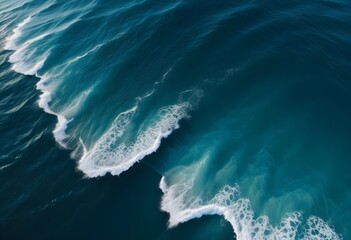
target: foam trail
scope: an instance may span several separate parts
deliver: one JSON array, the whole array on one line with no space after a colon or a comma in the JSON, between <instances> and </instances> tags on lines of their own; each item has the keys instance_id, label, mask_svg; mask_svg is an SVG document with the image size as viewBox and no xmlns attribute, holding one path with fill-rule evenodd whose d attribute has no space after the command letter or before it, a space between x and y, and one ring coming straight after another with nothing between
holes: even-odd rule
<instances>
[{"instance_id":1,"label":"foam trail","mask_svg":"<svg viewBox=\"0 0 351 240\"><path fill-rule=\"evenodd\" d=\"M17 42L22 35L23 28L29 23L31 22L32 18L36 15L52 6L53 3L48 3L50 4L46 4L33 13L31 14L16 26L12 31L12 35L6 38L5 44L4 48L6 49L4 50L17 50L18 48Z\"/></svg>"},{"instance_id":2,"label":"foam trail","mask_svg":"<svg viewBox=\"0 0 351 240\"><path fill-rule=\"evenodd\" d=\"M1 171L10 166L14 164L12 163L8 164L5 165L0 167L0 171Z\"/></svg>"},{"instance_id":3,"label":"foam trail","mask_svg":"<svg viewBox=\"0 0 351 240\"><path fill-rule=\"evenodd\" d=\"M10 44L14 48L10 49L15 51L11 54L9 58L9 62L14 64L14 66L19 65L13 70L29 75L33 75L35 74L34 70L31 72L26 73L26 71L21 68L27 69L25 68L29 66L22 66L25 65L31 65L25 62L25 61L27 57L31 54L27 51L31 45L41 40L42 40L51 35L62 31L66 29L76 22L76 18L75 20L70 21L54 30L50 31L48 31L40 35L30 39L25 42L20 46L15 46L14 41ZM35 64L35 68L37 72L40 68L43 64L42 60ZM17 40L19 36L17 36L13 39ZM44 55L48 55L48 51L46 51ZM32 49L33 53L35 49Z\"/></svg>"},{"instance_id":4,"label":"foam trail","mask_svg":"<svg viewBox=\"0 0 351 240\"><path fill-rule=\"evenodd\" d=\"M17 47L16 42L22 34L22 30L24 26L30 22L32 18L32 16L29 16L16 26L13 30L13 34L6 38L5 49L6 50L16 50Z\"/></svg>"},{"instance_id":5,"label":"foam trail","mask_svg":"<svg viewBox=\"0 0 351 240\"><path fill-rule=\"evenodd\" d=\"M93 48L85 53L81 55L80 55L69 61L67 65L69 65L75 62L76 62L81 59L96 51L100 49L104 44L99 44Z\"/></svg>"},{"instance_id":6,"label":"foam trail","mask_svg":"<svg viewBox=\"0 0 351 240\"><path fill-rule=\"evenodd\" d=\"M123 32L119 34L113 38L109 40L104 43L99 44L95 46L95 47L81 55L77 56L69 61L68 61L67 65L69 65L95 52L108 43L113 41L119 38L125 34L125 32Z\"/></svg>"},{"instance_id":7,"label":"foam trail","mask_svg":"<svg viewBox=\"0 0 351 240\"><path fill-rule=\"evenodd\" d=\"M38 104L45 112L57 116L57 123L53 132L54 137L57 143L61 146L65 148L67 147L64 141L67 137L66 130L69 122L74 119L68 120L63 116L57 113L50 109L49 104L51 100L51 91L47 88L45 84L50 76L47 75L43 76L39 76L37 72L41 69L50 53L50 49L45 52L36 63L29 64L25 60L25 56L29 54L25 51L34 43L41 40L50 35L61 31L72 25L77 20L75 19L52 31L49 31L42 34L26 41L20 46L17 45L18 40L22 35L23 28L30 22L34 16L51 6L50 4L45 6L25 19L20 23L17 26L12 32L14 32L6 40L5 49L15 51L10 56L8 61L12 64L12 70L25 75L34 75L40 79L36 86L42 93L39 98Z\"/></svg>"},{"instance_id":8,"label":"foam trail","mask_svg":"<svg viewBox=\"0 0 351 240\"><path fill-rule=\"evenodd\" d=\"M68 123L72 121L74 119L67 120L64 116L57 113L56 113L50 109L49 104L51 100L51 93L45 85L45 83L49 78L49 76L45 75L40 77L40 80L36 85L37 90L40 90L42 93L39 98L38 104L40 108L42 108L45 112L49 114L54 115L57 117L57 123L54 130L53 129L53 134L56 141L61 146L65 148L67 148L66 143L65 145L64 141L67 137L67 135L65 132L68 126Z\"/></svg>"},{"instance_id":9,"label":"foam trail","mask_svg":"<svg viewBox=\"0 0 351 240\"><path fill-rule=\"evenodd\" d=\"M160 118L155 123L148 127L145 131L139 132L136 141L129 145L127 145L123 142L117 146L115 146L116 141L122 136L130 124L133 117L138 107L136 106L129 110L118 115L111 127L97 142L91 150L87 151L85 155L80 159L78 167L81 170L89 177L93 177L102 176L109 172L114 175L118 175L127 170L133 165L148 155L156 151L160 145L163 138L165 138L171 134L173 130L179 128L179 122L182 118L187 117L187 112L190 108L189 103L183 103L161 108L157 115Z\"/></svg>"},{"instance_id":10,"label":"foam trail","mask_svg":"<svg viewBox=\"0 0 351 240\"><path fill-rule=\"evenodd\" d=\"M12 63L16 63L23 60L24 55L26 54L25 50L31 45L36 42L43 39L53 33L55 33L53 30L52 32L48 32L40 35L27 41L20 46L13 49L10 49L15 51L9 58L9 62Z\"/></svg>"},{"instance_id":11,"label":"foam trail","mask_svg":"<svg viewBox=\"0 0 351 240\"><path fill-rule=\"evenodd\" d=\"M39 69L41 69L45 62L49 54L47 53L43 55L39 61L32 65L30 65L20 61L16 62L12 62L9 60L10 63L13 63L12 67L12 71L13 70L24 75L36 75Z\"/></svg>"},{"instance_id":12,"label":"foam trail","mask_svg":"<svg viewBox=\"0 0 351 240\"><path fill-rule=\"evenodd\" d=\"M53 132L54 137L56 141L57 142L63 147L67 148L66 143L65 145L64 141L67 137L66 130L68 126L68 122L69 123L74 119L67 120L64 116L57 114L56 113L57 119L57 123Z\"/></svg>"},{"instance_id":13,"label":"foam trail","mask_svg":"<svg viewBox=\"0 0 351 240\"><path fill-rule=\"evenodd\" d=\"M169 213L169 227L174 227L181 223L187 222L192 219L199 218L205 215L218 215L222 216L231 224L237 239L242 240L253 240L260 239L264 240L297 239L304 239L308 240L313 239L319 240L320 239L332 240L343 239L327 223L318 217L314 216L309 216L305 222L300 211L286 214L279 225L274 227L270 224L268 216L261 216L255 219L254 212L248 199L240 197L239 185L230 186L226 184L213 198L208 201L192 196L192 189L194 185L195 177L198 170L195 170L173 185L168 185L164 176L162 178L159 186L164 194L161 201L161 210Z\"/></svg>"},{"instance_id":14,"label":"foam trail","mask_svg":"<svg viewBox=\"0 0 351 240\"><path fill-rule=\"evenodd\" d=\"M153 95L159 82L155 82L152 90L141 97L136 98L136 104L130 109L119 114L114 121L111 126L95 144L90 151L86 149L83 142L82 144L85 150L83 155L78 163L78 169L84 172L87 177L95 177L102 176L109 172L113 175L118 175L127 170L146 156L156 151L159 147L163 138L167 138L174 130L179 128L179 120L189 117L188 113L198 102L202 96L202 91L194 89L181 92L179 98L179 103L161 108L157 113L152 124L144 130L138 130L136 139L133 143L127 144L121 140L128 127L130 127L133 117L137 110L140 102L144 99L148 98Z\"/></svg>"}]
</instances>

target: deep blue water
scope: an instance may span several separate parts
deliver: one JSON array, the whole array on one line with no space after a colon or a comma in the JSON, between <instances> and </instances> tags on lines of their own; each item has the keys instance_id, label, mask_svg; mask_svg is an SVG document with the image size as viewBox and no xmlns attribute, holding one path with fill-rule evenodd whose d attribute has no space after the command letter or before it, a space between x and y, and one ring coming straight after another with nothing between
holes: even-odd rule
<instances>
[{"instance_id":1,"label":"deep blue water","mask_svg":"<svg viewBox=\"0 0 351 240\"><path fill-rule=\"evenodd\" d=\"M53 0L0 0L0 194L0 239L286 239L351 239L351 177L349 173L351 153L351 1L226 1L175 0L171 1Z\"/></svg>"}]
</instances>

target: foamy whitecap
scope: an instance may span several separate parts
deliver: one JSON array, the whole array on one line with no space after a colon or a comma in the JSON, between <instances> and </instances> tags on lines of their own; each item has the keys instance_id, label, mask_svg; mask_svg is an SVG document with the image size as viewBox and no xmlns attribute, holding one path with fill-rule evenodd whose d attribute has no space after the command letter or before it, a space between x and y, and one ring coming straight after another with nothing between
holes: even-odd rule
<instances>
[{"instance_id":1,"label":"foamy whitecap","mask_svg":"<svg viewBox=\"0 0 351 240\"><path fill-rule=\"evenodd\" d=\"M15 43L21 35L16 32L14 33L15 37L10 37L8 41L9 49L14 50L14 51L10 56L8 61L13 64L12 69L17 72L26 75L34 75L41 69L50 53L50 49L46 50L42 55L36 56L36 49L33 44L46 38L47 37L65 30L76 22L78 18L61 25L54 30L51 30L30 39L25 42L18 47ZM20 29L22 30L25 24L29 23L29 20L24 22ZM35 62L32 60L35 59Z\"/></svg>"},{"instance_id":2,"label":"foamy whitecap","mask_svg":"<svg viewBox=\"0 0 351 240\"><path fill-rule=\"evenodd\" d=\"M249 200L240 196L240 190L238 185L231 186L227 185L222 188L214 197L207 201L202 199L198 196L192 196L192 191L197 171L193 171L188 176L184 176L174 184L168 185L165 177L161 177L160 188L164 194L161 201L161 209L169 214L169 227L174 227L189 220L202 217L204 215L218 215L222 216L231 224L237 239L242 240L261 239L267 240L290 239L323 239L334 240L341 239L341 236L336 233L333 228L320 218L315 216L311 216L304 220L302 212L287 213L281 220L280 224L276 226L271 225L267 216L254 217L254 213Z\"/></svg>"},{"instance_id":3,"label":"foamy whitecap","mask_svg":"<svg viewBox=\"0 0 351 240\"><path fill-rule=\"evenodd\" d=\"M41 69L45 62L49 54L50 53L45 53L44 55L40 57L40 60L35 63L32 64L28 64L23 61L13 62L12 69L13 70L24 75L36 75L36 74L40 68Z\"/></svg>"},{"instance_id":4,"label":"foamy whitecap","mask_svg":"<svg viewBox=\"0 0 351 240\"><path fill-rule=\"evenodd\" d=\"M50 54L50 49L44 52L41 56L37 56L35 62L27 61L36 49L29 48L35 43L53 34L57 33L66 29L77 21L78 18L75 19L66 23L54 30L45 32L26 41L23 44L19 45L17 43L21 36L24 28L31 21L34 16L51 6L50 4L40 9L25 19L15 27L12 34L6 40L5 49L15 51L10 56L8 61L12 64L12 70L25 75L34 75L41 79L37 84L37 89L41 91L42 93L39 98L38 104L45 112L57 116L57 123L53 132L54 137L58 144L63 147L67 147L64 141L67 137L66 131L68 124L73 119L68 120L61 114L54 112L49 106L51 99L51 92L45 83L48 81L49 75L39 76L38 72L42 67Z\"/></svg>"},{"instance_id":5,"label":"foamy whitecap","mask_svg":"<svg viewBox=\"0 0 351 240\"><path fill-rule=\"evenodd\" d=\"M148 155L156 151L160 145L162 138L165 138L171 134L173 130L179 128L179 121L183 118L188 117L187 113L191 106L189 103L181 103L161 108L157 114L157 120L149 126L143 131L139 131L135 141L127 145L126 143L122 142L116 146L116 141L121 138L125 131L131 123L133 116L138 108L136 106L131 109L118 115L110 128L96 143L93 148L84 155L79 162L78 168L84 172L88 177L95 177L104 175L108 172L114 175L118 175L127 170L133 165Z\"/></svg>"},{"instance_id":6,"label":"foamy whitecap","mask_svg":"<svg viewBox=\"0 0 351 240\"><path fill-rule=\"evenodd\" d=\"M16 50L17 46L16 42L20 37L22 35L22 31L23 27L31 21L32 17L33 16L30 16L26 18L13 29L12 33L13 34L6 38L6 42L4 47L5 49L6 50Z\"/></svg>"},{"instance_id":7,"label":"foamy whitecap","mask_svg":"<svg viewBox=\"0 0 351 240\"><path fill-rule=\"evenodd\" d=\"M4 45L5 50L18 50L19 47L17 43L18 41L22 35L23 30L26 25L31 22L32 18L38 14L52 6L55 3L51 2L47 2L49 3L46 3L36 11L32 13L21 22L12 30L12 34L6 38L5 47Z\"/></svg>"}]
</instances>

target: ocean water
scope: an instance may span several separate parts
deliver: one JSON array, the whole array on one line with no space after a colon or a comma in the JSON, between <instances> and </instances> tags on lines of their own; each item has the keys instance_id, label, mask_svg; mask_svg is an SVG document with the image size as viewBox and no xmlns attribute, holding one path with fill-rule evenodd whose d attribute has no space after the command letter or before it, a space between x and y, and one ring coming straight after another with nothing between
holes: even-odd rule
<instances>
[{"instance_id":1,"label":"ocean water","mask_svg":"<svg viewBox=\"0 0 351 240\"><path fill-rule=\"evenodd\" d=\"M217 1L91 0L0 0L0 239L289 239L351 239L351 61L351 2L342 0L282 1L244 1L222 0Z\"/></svg>"}]
</instances>

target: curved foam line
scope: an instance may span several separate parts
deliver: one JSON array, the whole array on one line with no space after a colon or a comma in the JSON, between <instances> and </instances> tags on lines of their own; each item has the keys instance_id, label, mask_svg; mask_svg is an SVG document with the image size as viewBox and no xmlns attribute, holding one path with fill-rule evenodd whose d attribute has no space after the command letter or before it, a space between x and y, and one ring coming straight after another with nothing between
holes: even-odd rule
<instances>
[{"instance_id":1,"label":"curved foam line","mask_svg":"<svg viewBox=\"0 0 351 240\"><path fill-rule=\"evenodd\" d=\"M31 21L34 16L47 9L53 5L53 3L48 3L50 4L46 4L33 13L31 14L21 22L12 30L13 34L6 38L5 46L5 50L17 50L18 47L16 43L18 39L22 36L22 31L25 25L26 25ZM24 2L23 6L25 4Z\"/></svg>"},{"instance_id":2,"label":"curved foam line","mask_svg":"<svg viewBox=\"0 0 351 240\"><path fill-rule=\"evenodd\" d=\"M102 176L109 172L113 175L118 175L127 170L146 156L156 151L159 147L163 138L167 138L174 130L179 128L179 121L184 118L188 117L188 112L196 103L195 99L202 97L201 90L188 90L188 97L177 104L164 107L160 109L156 115L156 120L143 131L139 130L136 140L128 145L124 142L120 143L119 139L121 138L131 123L133 117L138 108L139 103L153 94L159 82L155 82L152 90L141 97L136 98L136 103L132 108L119 114L114 121L111 126L95 144L92 148L84 153L78 164L78 169L84 172L87 177L95 177Z\"/></svg>"},{"instance_id":3,"label":"curved foam line","mask_svg":"<svg viewBox=\"0 0 351 240\"><path fill-rule=\"evenodd\" d=\"M198 197L197 198L186 196L191 190L195 177L191 177L185 183L181 183L168 186L164 175L160 181L159 186L163 193L161 204L161 210L168 212L170 216L169 221L169 227L171 228L195 218L199 218L205 215L216 215L223 216L231 225L236 236L236 239L241 240L268 239L266 240L287 239L321 239L332 240L343 239L329 225L320 218L315 216L311 216L303 223L302 212L295 212L286 214L283 218L278 226L274 227L270 224L268 216L261 216L255 219L253 209L252 211L249 199L241 198L238 186L224 186L210 201L206 202Z\"/></svg>"},{"instance_id":4,"label":"curved foam line","mask_svg":"<svg viewBox=\"0 0 351 240\"><path fill-rule=\"evenodd\" d=\"M0 171L1 171L6 168L11 166L12 165L14 164L12 163L8 164L5 165L0 167Z\"/></svg>"},{"instance_id":5,"label":"curved foam line","mask_svg":"<svg viewBox=\"0 0 351 240\"><path fill-rule=\"evenodd\" d=\"M64 141L67 137L67 135L65 132L68 126L68 122L69 124L73 119L68 120L63 116L51 110L49 106L49 102L51 101L51 92L45 87L45 83L49 77L45 76L40 76L42 77L36 76L40 78L41 79L40 80L36 85L37 90L39 90L43 93L39 96L39 99L38 104L40 108L42 108L46 113L57 116L57 123L54 130L53 129L53 134L56 141L57 142L58 142L61 147L67 148L66 143L65 145Z\"/></svg>"},{"instance_id":6,"label":"curved foam line","mask_svg":"<svg viewBox=\"0 0 351 240\"><path fill-rule=\"evenodd\" d=\"M10 48L6 50L13 50L14 52L10 55L9 60L9 62L15 64L13 65L18 65L16 68L18 72L23 73L27 75L34 75L42 66L47 56L45 56L45 59L40 61L39 62L35 64L32 71L25 70L29 66L22 66L26 64L23 60L25 55L29 53L24 52L28 49L29 45L30 46L34 43L43 39L55 33L61 32L62 31L66 29L76 22L77 19L75 19L71 21L66 23L62 26L54 30L50 31L48 31L40 35L30 39L25 42L20 46L16 46L15 41L16 43L17 39L21 36L21 34L15 33L16 37L10 37L10 41L7 41L7 46L8 44ZM18 25L21 25L20 29L22 30L23 26L29 22L30 21L25 21L22 23ZM44 54L48 55L48 51ZM24 70L22 70L23 67Z\"/></svg>"},{"instance_id":7,"label":"curved foam line","mask_svg":"<svg viewBox=\"0 0 351 240\"><path fill-rule=\"evenodd\" d=\"M47 52L42 58L41 60L40 60L32 66L28 65L27 65L23 62L19 61L15 62L13 62L9 60L10 63L12 63L12 67L11 69L15 71L24 75L36 75L39 69L41 69L47 58L49 54ZM11 60L11 56L12 56L11 54L10 58Z\"/></svg>"},{"instance_id":8,"label":"curved foam line","mask_svg":"<svg viewBox=\"0 0 351 240\"><path fill-rule=\"evenodd\" d=\"M62 115L51 110L49 106L49 102L51 101L51 92L45 87L45 83L48 79L44 76L40 77L36 76L40 78L40 80L36 85L38 91L39 89L42 93L39 97L38 105L41 108L47 113L52 115L56 115L57 121L54 131L53 129L53 134L56 141L61 147L67 148L67 146L64 142L64 140L68 137L65 131L66 131L68 125L73 119L68 120Z\"/></svg>"},{"instance_id":9,"label":"curved foam line","mask_svg":"<svg viewBox=\"0 0 351 240\"><path fill-rule=\"evenodd\" d=\"M13 34L6 38L5 47L4 45L5 50L16 50L17 47L16 42L22 34L22 30L24 26L30 22L32 18L32 16L30 16L26 18L13 29Z\"/></svg>"},{"instance_id":10,"label":"curved foam line","mask_svg":"<svg viewBox=\"0 0 351 240\"><path fill-rule=\"evenodd\" d=\"M190 106L186 103L178 105L172 105L160 110L158 114L161 117L155 123L144 131L139 133L135 142L128 146L126 146L124 142L117 146L111 147L124 133L131 122L133 116L137 109L137 105L130 109L118 115L112 126L97 142L91 150L90 150L79 160L78 169L82 170L88 177L95 177L102 176L109 172L114 175L118 175L127 170L146 156L154 152L159 148L162 139L168 137L175 129L179 128L179 120L187 116L186 113Z\"/></svg>"},{"instance_id":11,"label":"curved foam line","mask_svg":"<svg viewBox=\"0 0 351 240\"><path fill-rule=\"evenodd\" d=\"M93 166L85 164L88 161L85 159L89 158L89 155L87 155L83 156L81 160L79 162L78 169L82 170L88 177L94 177L103 176L107 173L109 172L113 175L119 175L123 172L126 171L136 163L143 159L145 156L149 155L154 152L158 149L161 143L161 138L165 138L171 134L171 131L167 132L169 133L159 135L155 141L152 146L144 151L140 152L134 157L119 165L110 167L101 167L97 169L95 168L90 168Z\"/></svg>"},{"instance_id":12,"label":"curved foam line","mask_svg":"<svg viewBox=\"0 0 351 240\"><path fill-rule=\"evenodd\" d=\"M123 32L119 34L113 38L109 40L104 43L99 44L97 45L93 48L89 50L83 54L82 54L78 56L77 56L71 60L68 61L67 65L71 64L85 57L98 50L106 44L115 40L119 38L125 34L125 32Z\"/></svg>"},{"instance_id":13,"label":"curved foam line","mask_svg":"<svg viewBox=\"0 0 351 240\"><path fill-rule=\"evenodd\" d=\"M44 83L48 80L48 76L39 76L37 72L42 67L50 53L49 50L45 52L39 61L32 65L26 64L22 59L26 49L32 44L54 33L61 31L65 29L74 23L76 19L73 20L53 31L49 31L31 39L27 41L18 47L16 43L21 36L23 28L31 21L34 16L47 8L51 6L51 4L40 9L36 12L25 19L14 28L13 34L8 37L5 44L5 49L15 51L10 56L8 61L12 64L12 70L25 75L34 75L41 80L36 84L37 89L43 93L39 97L38 105L46 112L57 117L57 123L53 132L54 137L57 143L62 147L67 148L67 147L64 141L67 137L66 130L69 122L70 122L74 119L67 120L64 116L57 113L50 109L49 104L51 100L51 93Z\"/></svg>"},{"instance_id":14,"label":"curved foam line","mask_svg":"<svg viewBox=\"0 0 351 240\"><path fill-rule=\"evenodd\" d=\"M71 64L87 56L92 53L101 48L104 44L99 44L93 48L85 53L76 57L73 59L69 61L67 65Z\"/></svg>"}]
</instances>

